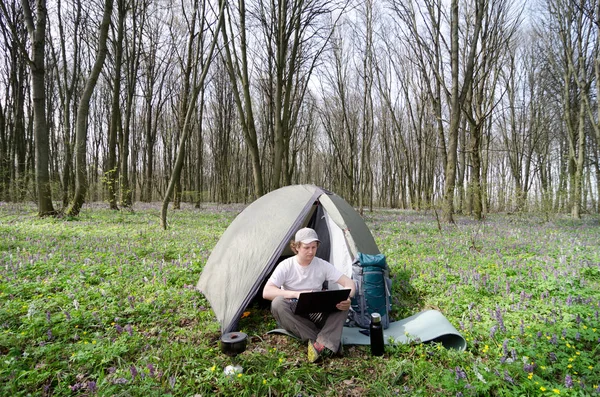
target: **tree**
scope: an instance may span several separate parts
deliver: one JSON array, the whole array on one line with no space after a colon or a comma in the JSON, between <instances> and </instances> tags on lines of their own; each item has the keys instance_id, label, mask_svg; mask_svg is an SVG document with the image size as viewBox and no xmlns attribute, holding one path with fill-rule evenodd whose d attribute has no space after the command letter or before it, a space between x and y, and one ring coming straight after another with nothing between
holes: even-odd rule
<instances>
[{"instance_id":1,"label":"tree","mask_svg":"<svg viewBox=\"0 0 600 397\"><path fill-rule=\"evenodd\" d=\"M46 73L45 67L46 49L47 7L45 0L35 0L35 14L31 11L29 0L22 0L21 4L25 22L31 43L31 55L27 60L30 66L31 78L31 87L33 103L34 132L35 136L36 175L38 210L38 216L56 215L52 202L51 183L49 172L49 135L46 117L46 98L45 85ZM6 18L8 13L3 0L0 7ZM11 26L14 35L16 36L16 27Z\"/></svg>"},{"instance_id":2,"label":"tree","mask_svg":"<svg viewBox=\"0 0 600 397\"><path fill-rule=\"evenodd\" d=\"M108 137L108 155L107 164L105 172L105 179L109 197L108 198L110 208L114 210L118 209L117 200L118 202L117 193L118 182L117 145L118 133L121 128L120 106L121 102L121 85L123 60L123 43L125 19L127 14L127 6L124 0L117 0L117 32L116 37L113 42L114 72L110 119Z\"/></svg>"},{"instance_id":3,"label":"tree","mask_svg":"<svg viewBox=\"0 0 600 397\"><path fill-rule=\"evenodd\" d=\"M202 45L204 42L203 35L198 36L196 22L199 18L200 27L199 31L204 33L207 30L201 29L207 21L205 12L207 4L203 4L202 11L202 15L199 14L198 0L194 0L194 4L189 34L187 51L188 63L188 70L193 70L193 74L192 81L187 82L190 86L190 92L189 99L184 101L185 105L183 108L185 116L183 123L176 160L163 201L161 211L161 225L163 229L167 229L167 209L177 182L178 183L183 165L186 152L185 145L191 132L193 121L193 116L196 110L196 102L206 79L215 48L219 37L218 33L222 26L224 18L225 0L220 0L216 27L208 31L212 32L212 38L207 51L207 55L202 66L197 62L192 62L192 58L198 60L200 52L204 50Z\"/></svg>"},{"instance_id":4,"label":"tree","mask_svg":"<svg viewBox=\"0 0 600 397\"><path fill-rule=\"evenodd\" d=\"M96 59L86 82L78 107L76 121L75 163L76 179L76 186L74 196L66 212L69 216L77 216L84 202L88 188L86 156L87 147L88 129L89 103L105 60L108 49L107 42L114 0L106 0L104 4L104 10L102 20L99 29L98 47Z\"/></svg>"},{"instance_id":5,"label":"tree","mask_svg":"<svg viewBox=\"0 0 600 397\"><path fill-rule=\"evenodd\" d=\"M227 19L226 23L221 24L221 32L223 40L223 49L222 54L231 81L234 98L241 126L251 159L254 187L254 196L257 198L263 195L264 189L260 154L250 87L248 51L248 42L246 28L246 20L247 14L244 0L238 0L237 9L238 18L236 27L234 9L227 3L226 11Z\"/></svg>"}]
</instances>

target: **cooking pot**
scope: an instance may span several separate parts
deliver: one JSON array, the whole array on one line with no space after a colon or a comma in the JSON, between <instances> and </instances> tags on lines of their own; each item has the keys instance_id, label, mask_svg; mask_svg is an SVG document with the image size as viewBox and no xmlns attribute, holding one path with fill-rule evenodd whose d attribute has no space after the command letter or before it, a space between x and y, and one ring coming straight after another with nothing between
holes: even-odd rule
<instances>
[{"instance_id":1,"label":"cooking pot","mask_svg":"<svg viewBox=\"0 0 600 397\"><path fill-rule=\"evenodd\" d=\"M221 351L225 354L229 356L234 357L246 350L247 342L247 335L242 332L231 332L224 334L221 338Z\"/></svg>"}]
</instances>

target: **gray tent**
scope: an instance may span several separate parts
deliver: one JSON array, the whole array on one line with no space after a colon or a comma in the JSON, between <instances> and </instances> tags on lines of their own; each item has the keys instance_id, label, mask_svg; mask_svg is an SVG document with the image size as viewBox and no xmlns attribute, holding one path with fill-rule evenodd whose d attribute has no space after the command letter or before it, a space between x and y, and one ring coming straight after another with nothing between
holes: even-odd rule
<instances>
[{"instance_id":1,"label":"gray tent","mask_svg":"<svg viewBox=\"0 0 600 397\"><path fill-rule=\"evenodd\" d=\"M281 188L263 196L251 204L238 215L226 230L214 248L205 266L198 282L197 287L208 299L221 326L222 334L236 329L237 323L243 312L254 299L262 294L262 288L277 264L283 259L293 254L288 244L298 229L308 226L316 230L321 241L317 256L329 261L347 275L351 276L353 260L357 253L378 254L379 251L372 235L360 215L342 198L321 188L311 185L294 185Z\"/></svg>"}]
</instances>

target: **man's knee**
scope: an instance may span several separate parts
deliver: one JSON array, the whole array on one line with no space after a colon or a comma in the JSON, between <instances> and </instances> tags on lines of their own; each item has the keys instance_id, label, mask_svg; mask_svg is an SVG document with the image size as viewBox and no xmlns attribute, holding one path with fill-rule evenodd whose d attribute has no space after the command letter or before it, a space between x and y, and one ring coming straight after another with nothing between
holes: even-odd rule
<instances>
[{"instance_id":1,"label":"man's knee","mask_svg":"<svg viewBox=\"0 0 600 397\"><path fill-rule=\"evenodd\" d=\"M271 312L274 313L279 313L285 310L289 305L287 301L282 297L280 296L276 296L271 303Z\"/></svg>"}]
</instances>

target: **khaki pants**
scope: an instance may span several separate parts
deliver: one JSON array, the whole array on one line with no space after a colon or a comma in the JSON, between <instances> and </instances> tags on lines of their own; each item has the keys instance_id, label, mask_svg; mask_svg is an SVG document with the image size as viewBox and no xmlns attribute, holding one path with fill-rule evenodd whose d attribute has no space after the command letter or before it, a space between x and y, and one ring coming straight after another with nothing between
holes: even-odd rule
<instances>
[{"instance_id":1,"label":"khaki pants","mask_svg":"<svg viewBox=\"0 0 600 397\"><path fill-rule=\"evenodd\" d=\"M279 326L285 329L298 337L303 341L312 340L317 342L323 345L332 351L337 352L340 345L343 328L348 315L348 311L338 311L327 314L323 314L326 320L320 322L322 326L318 325L310 319L306 317L294 314L292 310L290 301L281 297L276 297L271 304L271 311Z\"/></svg>"}]
</instances>

